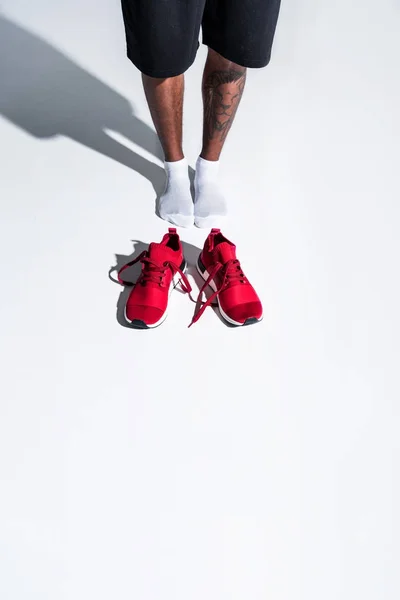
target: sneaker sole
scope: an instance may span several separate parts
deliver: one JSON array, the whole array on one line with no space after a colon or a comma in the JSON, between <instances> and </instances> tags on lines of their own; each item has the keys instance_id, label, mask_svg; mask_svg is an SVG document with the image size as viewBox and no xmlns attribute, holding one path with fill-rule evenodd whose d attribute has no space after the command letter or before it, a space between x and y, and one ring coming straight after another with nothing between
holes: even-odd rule
<instances>
[{"instance_id":1,"label":"sneaker sole","mask_svg":"<svg viewBox=\"0 0 400 600\"><path fill-rule=\"evenodd\" d=\"M263 317L259 319L255 318L256 317L246 319L245 323L237 322L230 318L223 310L220 304L218 294L217 296L217 300L219 311L223 319L230 325L236 327L241 327L250 325L258 323L262 321ZM196 264L198 272L205 281L208 279L209 275L208 271L204 265L201 260L201 256L199 256ZM209 286L216 293L216 286L214 281L210 281Z\"/></svg>"},{"instance_id":2,"label":"sneaker sole","mask_svg":"<svg viewBox=\"0 0 400 600\"><path fill-rule=\"evenodd\" d=\"M130 324L132 328L141 330L148 329L153 329L158 327L162 325L167 318L168 314L168 310L166 310L160 320L153 324L147 324L143 321L135 319L136 320L131 321L127 318L126 311L126 307L124 308L124 314L126 321ZM181 280L179 273L177 273L171 281L169 290L168 294L168 298L170 298L172 292L177 286ZM187 263L188 262L184 261L180 268L182 272L185 272L187 268Z\"/></svg>"}]
</instances>

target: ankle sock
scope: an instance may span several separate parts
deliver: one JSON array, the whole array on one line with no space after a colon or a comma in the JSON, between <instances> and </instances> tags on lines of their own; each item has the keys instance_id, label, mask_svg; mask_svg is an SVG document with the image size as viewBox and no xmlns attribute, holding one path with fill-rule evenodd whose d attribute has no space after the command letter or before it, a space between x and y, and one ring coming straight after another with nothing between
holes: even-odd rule
<instances>
[{"instance_id":1,"label":"ankle sock","mask_svg":"<svg viewBox=\"0 0 400 600\"><path fill-rule=\"evenodd\" d=\"M219 161L209 161L199 157L196 164L195 185L195 202L194 207L195 223L197 227L208 228L218 225L220 219L226 216L227 212L227 208L225 199L218 183Z\"/></svg>"},{"instance_id":2,"label":"ankle sock","mask_svg":"<svg viewBox=\"0 0 400 600\"><path fill-rule=\"evenodd\" d=\"M166 182L165 190L159 200L159 214L161 218L175 225L182 227L190 227L193 223L193 202L191 194L187 160L185 158L175 162L165 162Z\"/></svg>"}]
</instances>

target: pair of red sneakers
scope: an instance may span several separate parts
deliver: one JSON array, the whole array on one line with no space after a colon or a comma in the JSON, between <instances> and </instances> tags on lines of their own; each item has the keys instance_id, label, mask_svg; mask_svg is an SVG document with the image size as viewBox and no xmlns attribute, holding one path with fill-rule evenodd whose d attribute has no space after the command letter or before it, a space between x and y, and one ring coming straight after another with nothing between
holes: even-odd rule
<instances>
[{"instance_id":1,"label":"pair of red sneakers","mask_svg":"<svg viewBox=\"0 0 400 600\"><path fill-rule=\"evenodd\" d=\"M206 308L216 300L221 316L229 325L242 326L259 322L262 318L262 305L253 287L247 279L237 258L235 245L224 237L219 229L212 229L198 258L197 268L204 281L204 285L200 291L197 303L198 307L191 324L195 323L201 316ZM118 274L119 282L123 285L133 285L121 279L122 271L140 261L142 265L141 273L128 299L125 310L126 319L134 327L141 329L155 328L163 323L166 318L170 293L179 283L184 292L190 294L192 288L184 272L187 266L184 256L182 244L175 228L170 228L160 243L151 243L147 251L142 252L137 258L123 267ZM201 302L202 294L209 285L214 292L205 303Z\"/></svg>"}]
</instances>

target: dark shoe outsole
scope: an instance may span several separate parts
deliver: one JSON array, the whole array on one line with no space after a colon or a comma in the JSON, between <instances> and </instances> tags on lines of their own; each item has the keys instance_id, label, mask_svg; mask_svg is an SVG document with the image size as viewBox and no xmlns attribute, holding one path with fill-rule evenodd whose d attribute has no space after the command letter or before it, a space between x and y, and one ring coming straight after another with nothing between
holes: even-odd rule
<instances>
[{"instance_id":1,"label":"dark shoe outsole","mask_svg":"<svg viewBox=\"0 0 400 600\"><path fill-rule=\"evenodd\" d=\"M149 328L143 321L139 320L132 320L134 321L130 322L130 326L135 329L139 329L143 330L145 329L149 329Z\"/></svg>"},{"instance_id":2,"label":"dark shoe outsole","mask_svg":"<svg viewBox=\"0 0 400 600\"><path fill-rule=\"evenodd\" d=\"M244 322L242 326L246 326L254 324L261 322L262 321L254 317L253 318L249 318Z\"/></svg>"}]
</instances>

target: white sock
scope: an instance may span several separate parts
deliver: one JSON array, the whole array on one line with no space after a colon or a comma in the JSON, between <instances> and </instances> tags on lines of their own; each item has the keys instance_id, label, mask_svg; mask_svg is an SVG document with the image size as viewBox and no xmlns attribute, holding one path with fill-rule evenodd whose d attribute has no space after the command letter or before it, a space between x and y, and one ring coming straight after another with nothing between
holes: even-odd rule
<instances>
[{"instance_id":1,"label":"white sock","mask_svg":"<svg viewBox=\"0 0 400 600\"><path fill-rule=\"evenodd\" d=\"M193 202L191 194L187 160L185 158L175 162L165 162L166 180L166 185L165 190L159 200L159 214L161 218L173 224L183 227L190 227L193 223Z\"/></svg>"},{"instance_id":2,"label":"white sock","mask_svg":"<svg viewBox=\"0 0 400 600\"><path fill-rule=\"evenodd\" d=\"M221 218L225 217L227 213L227 208L225 199L218 182L219 161L209 161L199 157L196 164L195 185L195 203L194 210L196 226L203 228L209 228L217 225Z\"/></svg>"}]
</instances>

